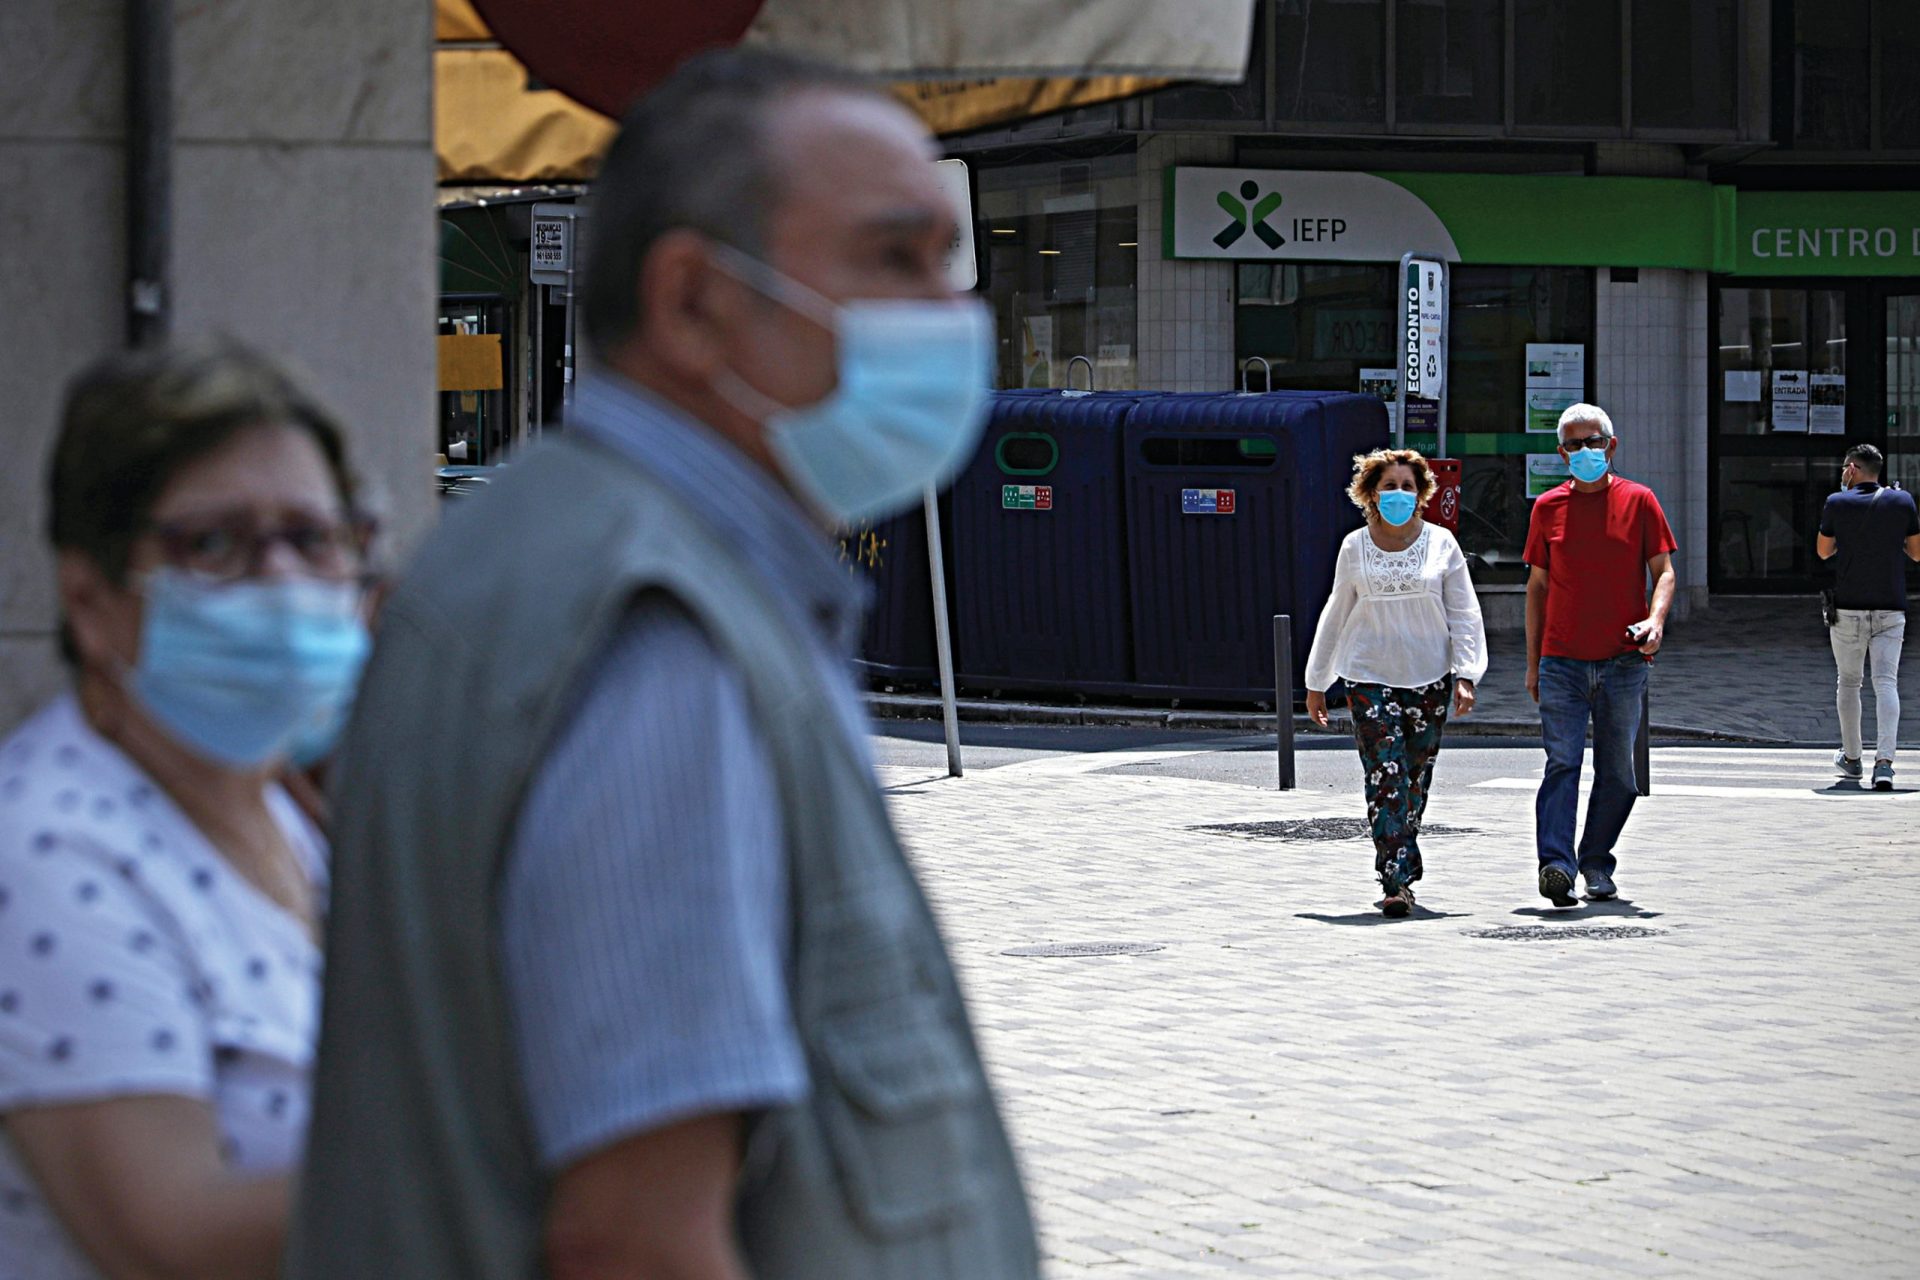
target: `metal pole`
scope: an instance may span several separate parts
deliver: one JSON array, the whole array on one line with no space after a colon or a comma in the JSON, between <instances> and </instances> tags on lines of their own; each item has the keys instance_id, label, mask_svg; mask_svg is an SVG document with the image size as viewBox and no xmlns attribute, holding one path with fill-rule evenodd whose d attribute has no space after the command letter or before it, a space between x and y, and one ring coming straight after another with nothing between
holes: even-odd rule
<instances>
[{"instance_id":1,"label":"metal pole","mask_svg":"<svg viewBox=\"0 0 1920 1280\"><path fill-rule=\"evenodd\" d=\"M1651 795L1650 744L1650 682L1643 692L1635 754L1635 770L1638 794L1643 797Z\"/></svg>"},{"instance_id":2,"label":"metal pole","mask_svg":"<svg viewBox=\"0 0 1920 1280\"><path fill-rule=\"evenodd\" d=\"M141 345L164 340L169 329L172 220L173 80L173 12L171 0L130 0L126 7L126 118L127 334L130 345Z\"/></svg>"},{"instance_id":3,"label":"metal pole","mask_svg":"<svg viewBox=\"0 0 1920 1280\"><path fill-rule=\"evenodd\" d=\"M1273 638L1275 670L1275 705L1278 765L1278 790L1290 790L1296 787L1293 711L1291 621L1289 615L1275 615L1273 619L1274 634Z\"/></svg>"},{"instance_id":4,"label":"metal pole","mask_svg":"<svg viewBox=\"0 0 1920 1280\"><path fill-rule=\"evenodd\" d=\"M570 250L566 275L566 302L563 338L563 405L570 409L575 400L576 365L575 358L576 328L575 314L576 308L575 275L572 263L572 247L571 240L575 227L569 226Z\"/></svg>"},{"instance_id":5,"label":"metal pole","mask_svg":"<svg viewBox=\"0 0 1920 1280\"><path fill-rule=\"evenodd\" d=\"M949 775L956 778L963 776L959 736L944 569L944 559L936 492L930 487L925 490L923 501L926 523L936 647Z\"/></svg>"},{"instance_id":6,"label":"metal pole","mask_svg":"<svg viewBox=\"0 0 1920 1280\"><path fill-rule=\"evenodd\" d=\"M1441 266L1441 366L1442 382L1437 415L1436 458L1446 458L1448 439L1448 400L1451 376L1449 367L1450 348L1451 270L1445 259L1437 256Z\"/></svg>"}]
</instances>

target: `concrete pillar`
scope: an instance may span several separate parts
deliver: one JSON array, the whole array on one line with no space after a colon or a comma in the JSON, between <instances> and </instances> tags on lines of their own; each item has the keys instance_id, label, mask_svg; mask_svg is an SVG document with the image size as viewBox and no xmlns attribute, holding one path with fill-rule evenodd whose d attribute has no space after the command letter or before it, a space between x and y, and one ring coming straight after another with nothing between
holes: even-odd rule
<instances>
[{"instance_id":1,"label":"concrete pillar","mask_svg":"<svg viewBox=\"0 0 1920 1280\"><path fill-rule=\"evenodd\" d=\"M1596 401L1612 415L1621 437L1620 473L1649 485L1659 497L1681 549L1674 561L1680 584L1673 616L1683 618L1706 604L1709 539L1707 524L1707 464L1709 336L1706 273L1642 268L1633 283L1617 280L1615 271L1596 270ZM1596 170L1612 176L1684 177L1687 173L1684 156L1678 147L1654 144L1601 144L1596 153Z\"/></svg>"},{"instance_id":2,"label":"concrete pillar","mask_svg":"<svg viewBox=\"0 0 1920 1280\"><path fill-rule=\"evenodd\" d=\"M176 335L223 332L254 344L298 369L349 426L354 463L379 496L391 550L408 547L431 519L436 297L431 104L432 5L368 0L291 0L270 5L176 5L173 305ZM10 0L0 7L0 245L0 442L9 464L0 470L0 732L61 683L51 643L57 615L43 533L45 467L64 383L81 365L123 341L123 5L112 0Z\"/></svg>"},{"instance_id":3,"label":"concrete pillar","mask_svg":"<svg viewBox=\"0 0 1920 1280\"><path fill-rule=\"evenodd\" d=\"M1232 263L1166 260L1162 254L1162 223L1165 216L1164 169L1175 164L1230 166L1233 161L1233 140L1222 135L1164 134L1143 138L1137 155L1138 209L1138 276L1137 280L1138 372L1139 388L1172 391L1225 391L1235 388Z\"/></svg>"}]
</instances>

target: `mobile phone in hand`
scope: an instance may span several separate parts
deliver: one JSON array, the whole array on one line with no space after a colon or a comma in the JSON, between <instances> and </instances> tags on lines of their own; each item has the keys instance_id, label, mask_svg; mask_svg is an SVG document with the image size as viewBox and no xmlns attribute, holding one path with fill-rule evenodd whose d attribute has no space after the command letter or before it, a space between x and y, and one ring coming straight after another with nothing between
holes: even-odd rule
<instances>
[{"instance_id":1,"label":"mobile phone in hand","mask_svg":"<svg viewBox=\"0 0 1920 1280\"><path fill-rule=\"evenodd\" d=\"M1636 647L1645 644L1650 628L1647 623L1641 622L1632 624L1626 629L1626 640Z\"/></svg>"}]
</instances>

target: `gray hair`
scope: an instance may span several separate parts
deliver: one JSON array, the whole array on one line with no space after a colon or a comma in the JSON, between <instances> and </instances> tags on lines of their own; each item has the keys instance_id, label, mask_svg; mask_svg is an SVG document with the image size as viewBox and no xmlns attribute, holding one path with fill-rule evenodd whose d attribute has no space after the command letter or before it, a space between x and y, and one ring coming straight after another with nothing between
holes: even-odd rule
<instances>
[{"instance_id":1,"label":"gray hair","mask_svg":"<svg viewBox=\"0 0 1920 1280\"><path fill-rule=\"evenodd\" d=\"M1564 430L1568 425L1585 424L1598 426L1602 434L1610 439L1614 436L1613 424L1608 414L1598 406L1588 403L1582 402L1573 404L1564 410L1558 420L1556 431Z\"/></svg>"},{"instance_id":2,"label":"gray hair","mask_svg":"<svg viewBox=\"0 0 1920 1280\"><path fill-rule=\"evenodd\" d=\"M880 94L880 90L838 70L781 53L752 49L723 49L694 56L634 105L602 163L591 198L590 250L582 291L582 314L589 343L599 355L636 332L640 324L639 279L647 254L662 234L688 228L757 257L763 250L768 213L779 197L781 163L764 144L767 122L776 106L796 94L812 90Z\"/></svg>"}]
</instances>

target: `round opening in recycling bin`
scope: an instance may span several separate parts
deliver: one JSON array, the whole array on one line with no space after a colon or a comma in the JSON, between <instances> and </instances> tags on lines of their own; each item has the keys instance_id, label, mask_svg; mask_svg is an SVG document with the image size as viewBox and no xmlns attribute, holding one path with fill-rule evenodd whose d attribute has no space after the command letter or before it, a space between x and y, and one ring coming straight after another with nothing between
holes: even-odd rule
<instances>
[{"instance_id":1,"label":"round opening in recycling bin","mask_svg":"<svg viewBox=\"0 0 1920 1280\"><path fill-rule=\"evenodd\" d=\"M1060 453L1056 439L1049 433L1016 433L1005 434L995 446L995 461L1002 474L1021 476L1044 476L1050 474L1058 464Z\"/></svg>"}]
</instances>

